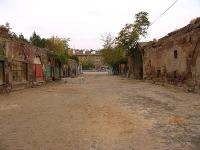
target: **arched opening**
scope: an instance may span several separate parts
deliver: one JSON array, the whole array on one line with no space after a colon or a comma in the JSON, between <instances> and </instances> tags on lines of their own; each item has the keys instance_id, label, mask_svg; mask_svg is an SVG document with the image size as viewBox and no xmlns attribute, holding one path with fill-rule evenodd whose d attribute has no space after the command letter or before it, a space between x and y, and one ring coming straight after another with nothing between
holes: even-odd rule
<instances>
[{"instance_id":1,"label":"arched opening","mask_svg":"<svg viewBox=\"0 0 200 150\"><path fill-rule=\"evenodd\" d=\"M16 54L15 52L15 55L12 61L12 78L13 84L17 84L26 83L28 79L28 73L27 66L26 57L23 50L19 50Z\"/></svg>"}]
</instances>

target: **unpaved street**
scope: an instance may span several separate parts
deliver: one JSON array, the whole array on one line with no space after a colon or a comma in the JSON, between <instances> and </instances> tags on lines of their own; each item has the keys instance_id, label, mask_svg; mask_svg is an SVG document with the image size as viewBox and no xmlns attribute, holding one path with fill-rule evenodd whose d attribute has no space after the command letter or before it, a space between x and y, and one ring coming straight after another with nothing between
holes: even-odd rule
<instances>
[{"instance_id":1,"label":"unpaved street","mask_svg":"<svg viewBox=\"0 0 200 150\"><path fill-rule=\"evenodd\" d=\"M65 83L61 82L50 83L36 88L28 89L14 92L7 96L0 96L0 150L200 150L200 95L184 92L178 89L172 88L168 88L138 81L128 80L120 77L110 76L106 74L101 74L89 73L84 75L85 80L84 83L72 82Z\"/></svg>"}]
</instances>

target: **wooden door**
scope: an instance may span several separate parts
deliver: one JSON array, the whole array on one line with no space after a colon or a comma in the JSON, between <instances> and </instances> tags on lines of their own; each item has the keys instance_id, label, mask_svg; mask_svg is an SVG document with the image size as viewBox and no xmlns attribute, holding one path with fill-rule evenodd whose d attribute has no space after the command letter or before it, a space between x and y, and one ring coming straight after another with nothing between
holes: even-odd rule
<instances>
[{"instance_id":1,"label":"wooden door","mask_svg":"<svg viewBox=\"0 0 200 150\"><path fill-rule=\"evenodd\" d=\"M0 62L0 84L1 86L4 82L4 64L1 60Z\"/></svg>"}]
</instances>

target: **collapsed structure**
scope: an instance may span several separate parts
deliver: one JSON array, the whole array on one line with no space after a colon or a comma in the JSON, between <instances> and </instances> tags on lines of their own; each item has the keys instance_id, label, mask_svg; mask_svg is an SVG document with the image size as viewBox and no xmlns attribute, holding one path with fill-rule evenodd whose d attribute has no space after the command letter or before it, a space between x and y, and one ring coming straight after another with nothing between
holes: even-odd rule
<instances>
[{"instance_id":1,"label":"collapsed structure","mask_svg":"<svg viewBox=\"0 0 200 150\"><path fill-rule=\"evenodd\" d=\"M2 26L0 28L0 92L1 92L5 84L11 84L13 89L24 88L32 86L37 83L41 82L45 82L54 80L59 79L62 77L75 76L78 74L78 64L73 60L69 60L66 64L62 65L56 57L54 53L44 48L39 48L28 43L17 40L11 37L9 33L9 29Z\"/></svg>"},{"instance_id":2,"label":"collapsed structure","mask_svg":"<svg viewBox=\"0 0 200 150\"><path fill-rule=\"evenodd\" d=\"M166 36L162 38L157 41L153 41L149 42L142 46L143 54L143 78L149 80L156 82L168 83L178 85L185 85L195 88L192 90L200 90L200 17L190 22L190 24L180 29L170 33Z\"/></svg>"},{"instance_id":3,"label":"collapsed structure","mask_svg":"<svg viewBox=\"0 0 200 150\"><path fill-rule=\"evenodd\" d=\"M132 55L128 57L128 62L123 64L119 64L119 74L134 78L135 79L142 79L151 81L154 83L171 84L186 87L190 90L200 92L200 17L193 20L186 26L168 34L168 35L158 40L148 42L136 43Z\"/></svg>"}]
</instances>

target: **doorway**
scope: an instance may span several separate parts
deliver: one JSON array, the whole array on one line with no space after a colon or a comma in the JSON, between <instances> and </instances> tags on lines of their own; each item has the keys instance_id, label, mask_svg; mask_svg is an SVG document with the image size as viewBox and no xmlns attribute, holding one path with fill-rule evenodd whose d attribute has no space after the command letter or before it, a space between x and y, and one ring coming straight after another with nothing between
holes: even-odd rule
<instances>
[{"instance_id":1,"label":"doorway","mask_svg":"<svg viewBox=\"0 0 200 150\"><path fill-rule=\"evenodd\" d=\"M0 61L0 85L3 85L4 83L4 62L2 61Z\"/></svg>"}]
</instances>

